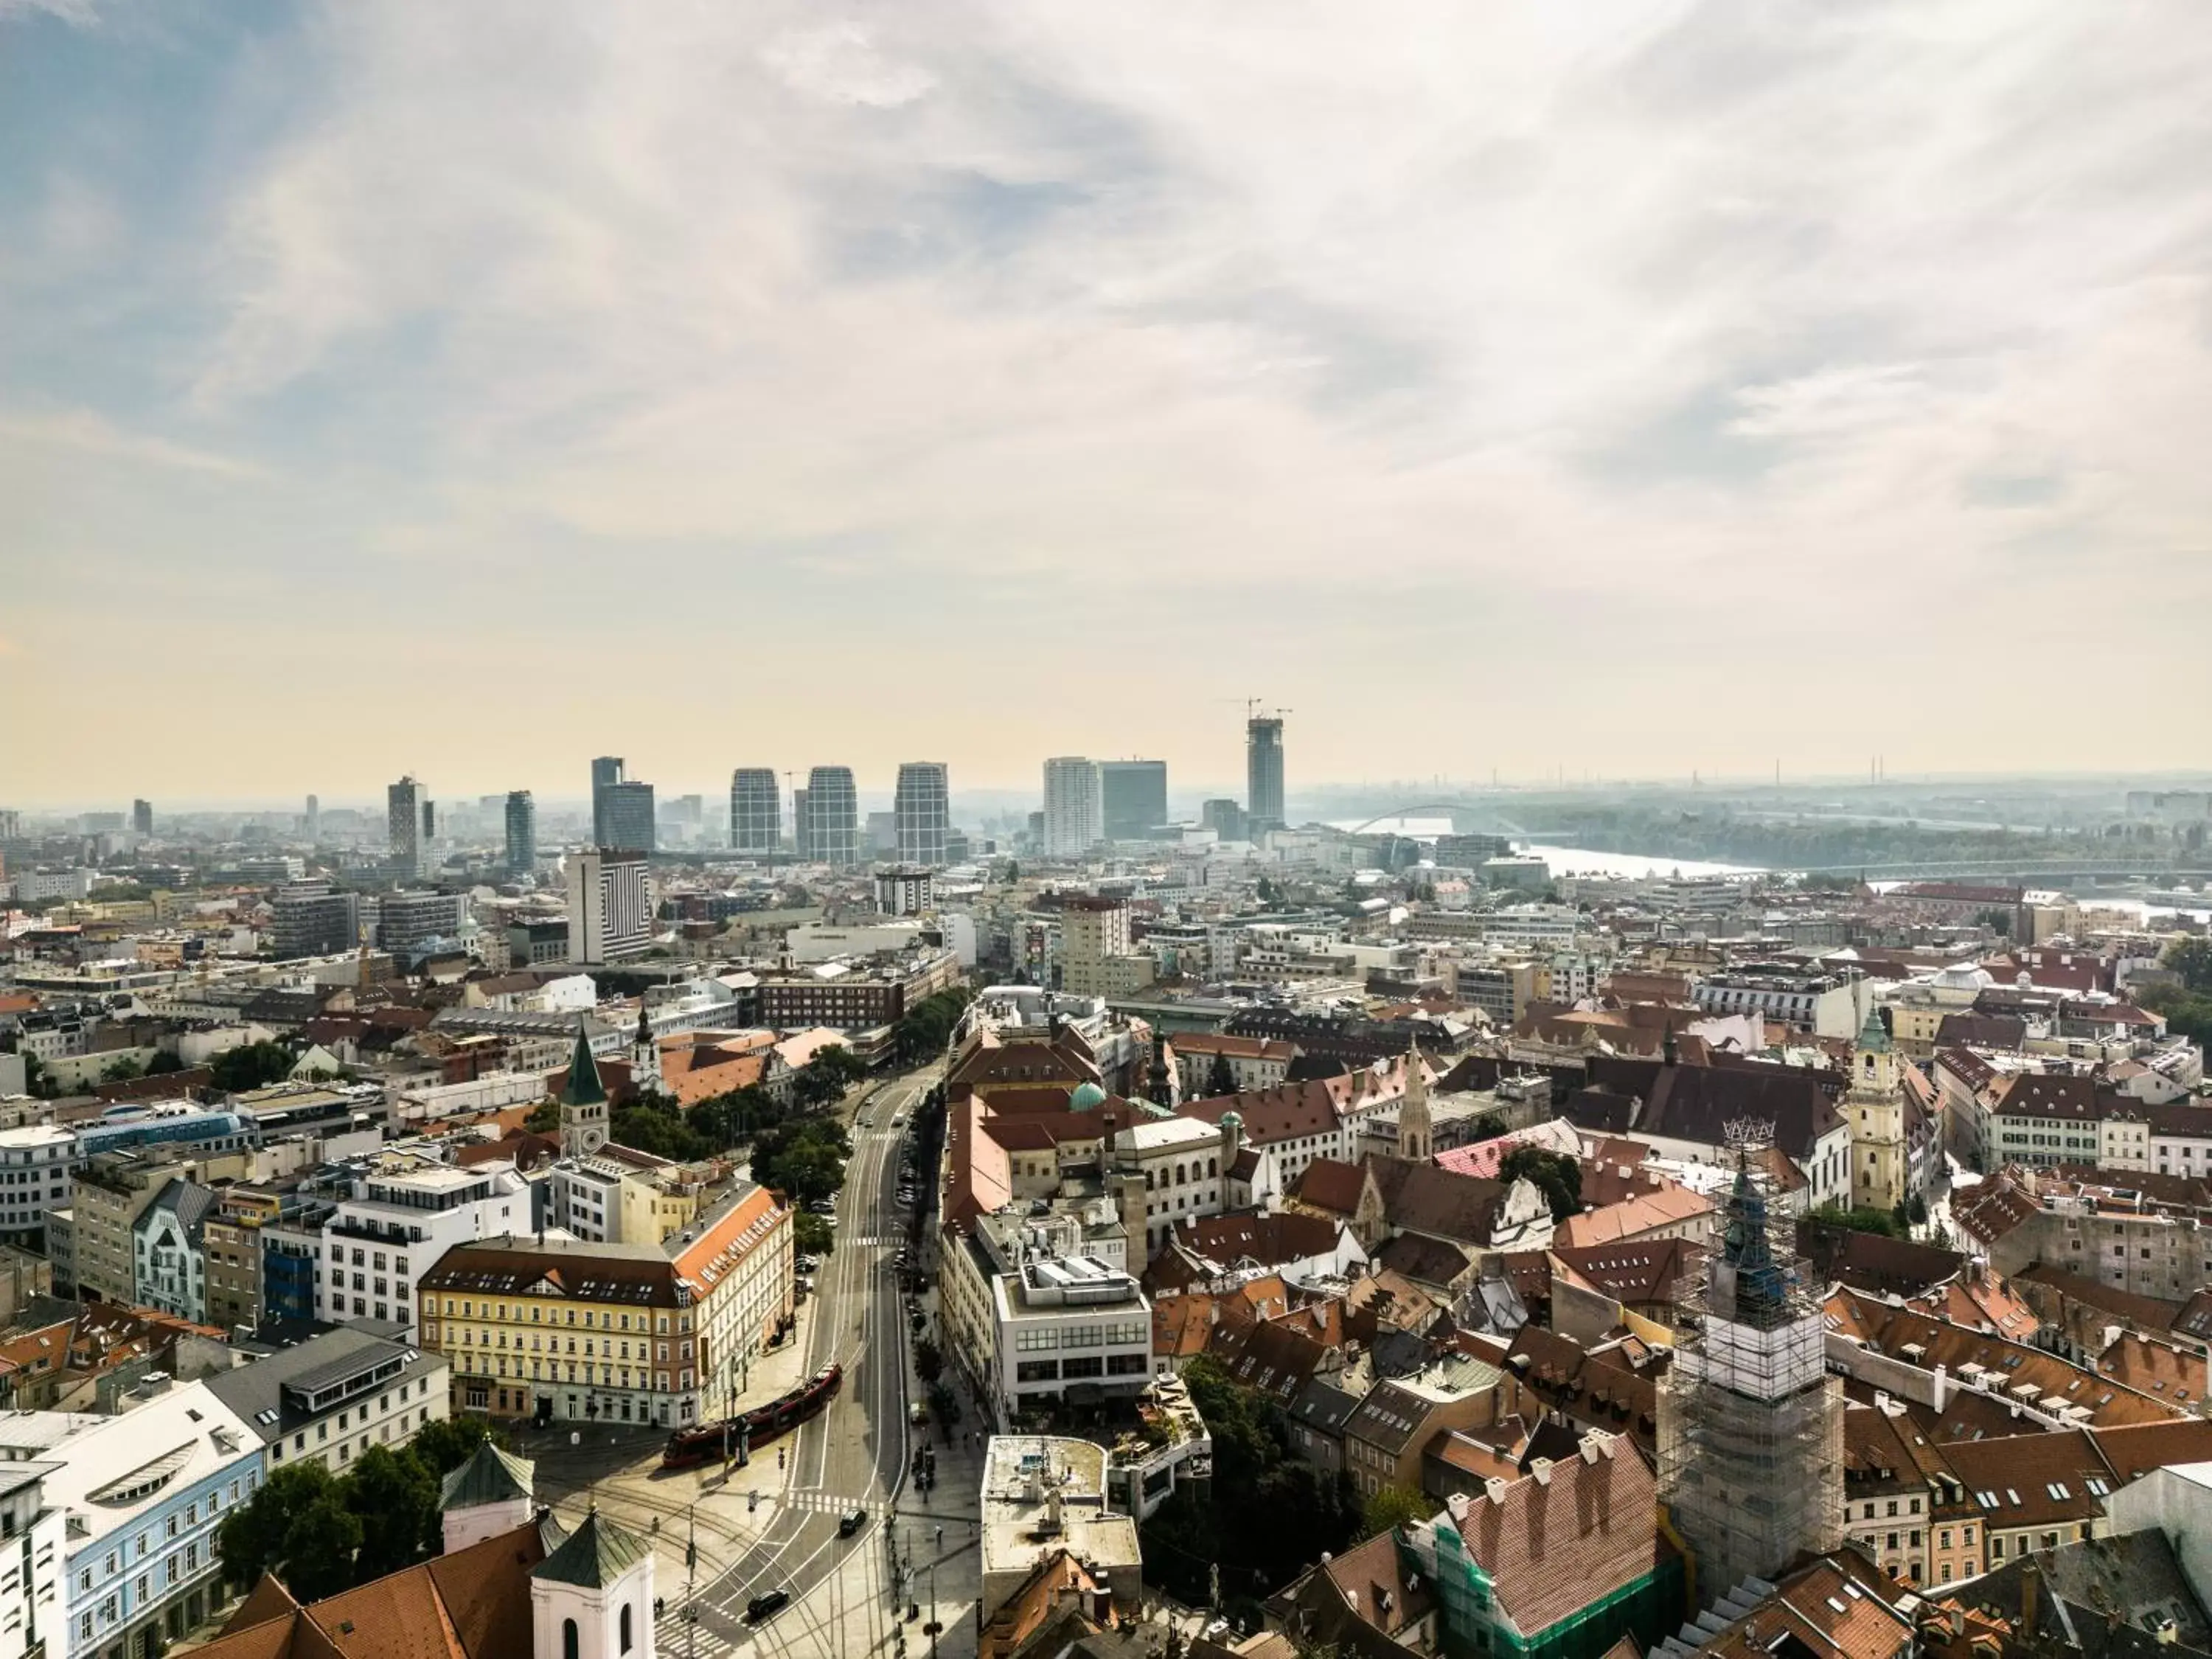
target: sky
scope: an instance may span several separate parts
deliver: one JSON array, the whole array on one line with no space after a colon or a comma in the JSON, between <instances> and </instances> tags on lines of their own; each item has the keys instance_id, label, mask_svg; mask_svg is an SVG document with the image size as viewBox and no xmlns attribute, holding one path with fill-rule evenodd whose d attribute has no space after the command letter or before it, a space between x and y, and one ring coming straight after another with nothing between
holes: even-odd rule
<instances>
[{"instance_id":1,"label":"sky","mask_svg":"<svg viewBox=\"0 0 2212 1659\"><path fill-rule=\"evenodd\" d=\"M717 788L732 766L848 763L883 789L900 758L945 759L957 786L1034 786L1046 755L1151 756L1187 781L1238 776L1244 698L1285 707L1291 779L1785 771L2136 769L2204 765L2212 677L2212 35L2195 0L1516 4L636 3L0 0L0 805L370 796L405 769L443 793L580 793L588 756L617 752L665 788Z\"/></svg>"}]
</instances>

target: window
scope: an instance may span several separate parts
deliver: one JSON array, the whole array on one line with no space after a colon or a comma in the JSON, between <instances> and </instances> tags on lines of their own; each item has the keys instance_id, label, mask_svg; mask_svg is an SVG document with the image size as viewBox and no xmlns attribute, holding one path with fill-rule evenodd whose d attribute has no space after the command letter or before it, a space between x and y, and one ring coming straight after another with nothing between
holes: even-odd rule
<instances>
[{"instance_id":1,"label":"window","mask_svg":"<svg viewBox=\"0 0 2212 1659\"><path fill-rule=\"evenodd\" d=\"M576 1621L570 1619L563 1620L562 1630L562 1659L579 1659L579 1633Z\"/></svg>"},{"instance_id":2,"label":"window","mask_svg":"<svg viewBox=\"0 0 2212 1659\"><path fill-rule=\"evenodd\" d=\"M632 1609L628 1604L621 1608L619 1624L619 1651L623 1654L630 1651L633 1644Z\"/></svg>"}]
</instances>

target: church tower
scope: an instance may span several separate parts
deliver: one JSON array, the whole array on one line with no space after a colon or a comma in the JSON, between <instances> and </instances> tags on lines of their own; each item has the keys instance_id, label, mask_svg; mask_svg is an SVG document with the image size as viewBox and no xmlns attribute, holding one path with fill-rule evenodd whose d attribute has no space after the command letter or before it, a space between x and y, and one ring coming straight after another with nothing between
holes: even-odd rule
<instances>
[{"instance_id":1,"label":"church tower","mask_svg":"<svg viewBox=\"0 0 2212 1659\"><path fill-rule=\"evenodd\" d=\"M1851 1084L1843 1105L1851 1139L1852 1206L1892 1211L1905 1202L1908 1188L1905 1122L1905 1101L1897 1071L1899 1062L1877 1009L1870 1008L1853 1051Z\"/></svg>"},{"instance_id":2,"label":"church tower","mask_svg":"<svg viewBox=\"0 0 2212 1659\"><path fill-rule=\"evenodd\" d=\"M1425 1163L1433 1160L1433 1126L1428 1099L1428 1085L1425 1062L1417 1045L1410 1046L1405 1060L1406 1081L1399 1116L1398 1156L1406 1160Z\"/></svg>"},{"instance_id":3,"label":"church tower","mask_svg":"<svg viewBox=\"0 0 2212 1659\"><path fill-rule=\"evenodd\" d=\"M1660 1503L1692 1556L1694 1607L1709 1607L1749 1577L1772 1581L1800 1552L1825 1552L1843 1543L1843 1397L1840 1380L1826 1375L1823 1302L1808 1263L1795 1256L1793 1219L1773 1208L1766 1170L1772 1131L1768 1124L1728 1125L1739 1161L1721 1248L1711 1255L1703 1281L1685 1280L1685 1327L1657 1395Z\"/></svg>"},{"instance_id":4,"label":"church tower","mask_svg":"<svg viewBox=\"0 0 2212 1659\"><path fill-rule=\"evenodd\" d=\"M532 1571L530 1589L532 1618L532 1659L654 1659L654 1552L649 1541L610 1522L593 1509L574 1533Z\"/></svg>"},{"instance_id":5,"label":"church tower","mask_svg":"<svg viewBox=\"0 0 2212 1659\"><path fill-rule=\"evenodd\" d=\"M584 1025L580 1021L566 1085L560 1097L558 1118L563 1156L573 1158L588 1156L600 1150L610 1139L610 1105Z\"/></svg>"},{"instance_id":6,"label":"church tower","mask_svg":"<svg viewBox=\"0 0 2212 1659\"><path fill-rule=\"evenodd\" d=\"M659 1087L661 1078L659 1047L649 1024L644 1002L641 997L639 1017L632 1047L632 1085L640 1090Z\"/></svg>"}]
</instances>

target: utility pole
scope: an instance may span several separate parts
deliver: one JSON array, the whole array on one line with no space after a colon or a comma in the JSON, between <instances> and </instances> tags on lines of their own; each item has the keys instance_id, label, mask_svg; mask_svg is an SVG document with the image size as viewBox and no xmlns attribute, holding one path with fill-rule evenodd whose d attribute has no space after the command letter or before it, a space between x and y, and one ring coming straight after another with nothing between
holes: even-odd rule
<instances>
[{"instance_id":1,"label":"utility pole","mask_svg":"<svg viewBox=\"0 0 2212 1659\"><path fill-rule=\"evenodd\" d=\"M687 1643L687 1659L696 1659L696 1615L693 1600L697 1553L696 1537L696 1501L687 1510L688 1530L685 1561L686 1568L685 1608Z\"/></svg>"}]
</instances>

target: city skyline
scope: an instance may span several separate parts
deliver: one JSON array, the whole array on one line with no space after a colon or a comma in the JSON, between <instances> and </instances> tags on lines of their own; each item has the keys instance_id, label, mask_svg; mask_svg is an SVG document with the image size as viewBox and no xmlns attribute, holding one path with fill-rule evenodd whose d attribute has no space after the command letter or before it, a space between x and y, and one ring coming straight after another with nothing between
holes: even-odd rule
<instances>
[{"instance_id":1,"label":"city skyline","mask_svg":"<svg viewBox=\"0 0 2212 1659\"><path fill-rule=\"evenodd\" d=\"M747 684L809 688L805 747L876 779L920 751L975 786L1019 783L1046 755L1139 750L1193 781L1234 779L1233 706L1257 695L1298 706L1294 765L1308 779L1459 769L1520 775L1838 774L1878 748L1896 770L2148 769L2191 760L2159 718L2115 723L2059 698L2026 720L1998 687L2081 658L2081 617L2201 612L2212 592L2202 450L2212 422L2201 111L2212 42L2192 10L1953 3L1832 15L1659 4L1533 21L1440 7L1380 31L1350 12L1277 18L1243 51L1177 8L1052 13L994 5L845 18L782 4L592 22L593 9L278 11L79 0L0 7L0 197L12 234L0 295L0 491L9 501L0 706L28 712L0 742L11 799L289 797L307 757L354 793L398 775L471 776L476 721L449 720L453 689L489 663L562 662L501 730L513 787L564 778L575 752L622 753L664 787L712 787L702 753ZM1106 697L1070 661L1172 617L1212 636L1167 674L1124 674ZM1486 709L1480 739L1445 757L1376 661L1419 659L1426 706ZM2163 707L2212 705L2212 660L2185 650L2161 658ZM1776 697L1751 631L1806 638L1802 686ZM885 733L925 660L933 720ZM988 650L918 653L955 615ZM1333 685L1325 711L1279 672L1293 657ZM181 702L194 743L143 742ZM228 629L251 633L243 650L185 653Z\"/></svg>"}]
</instances>

